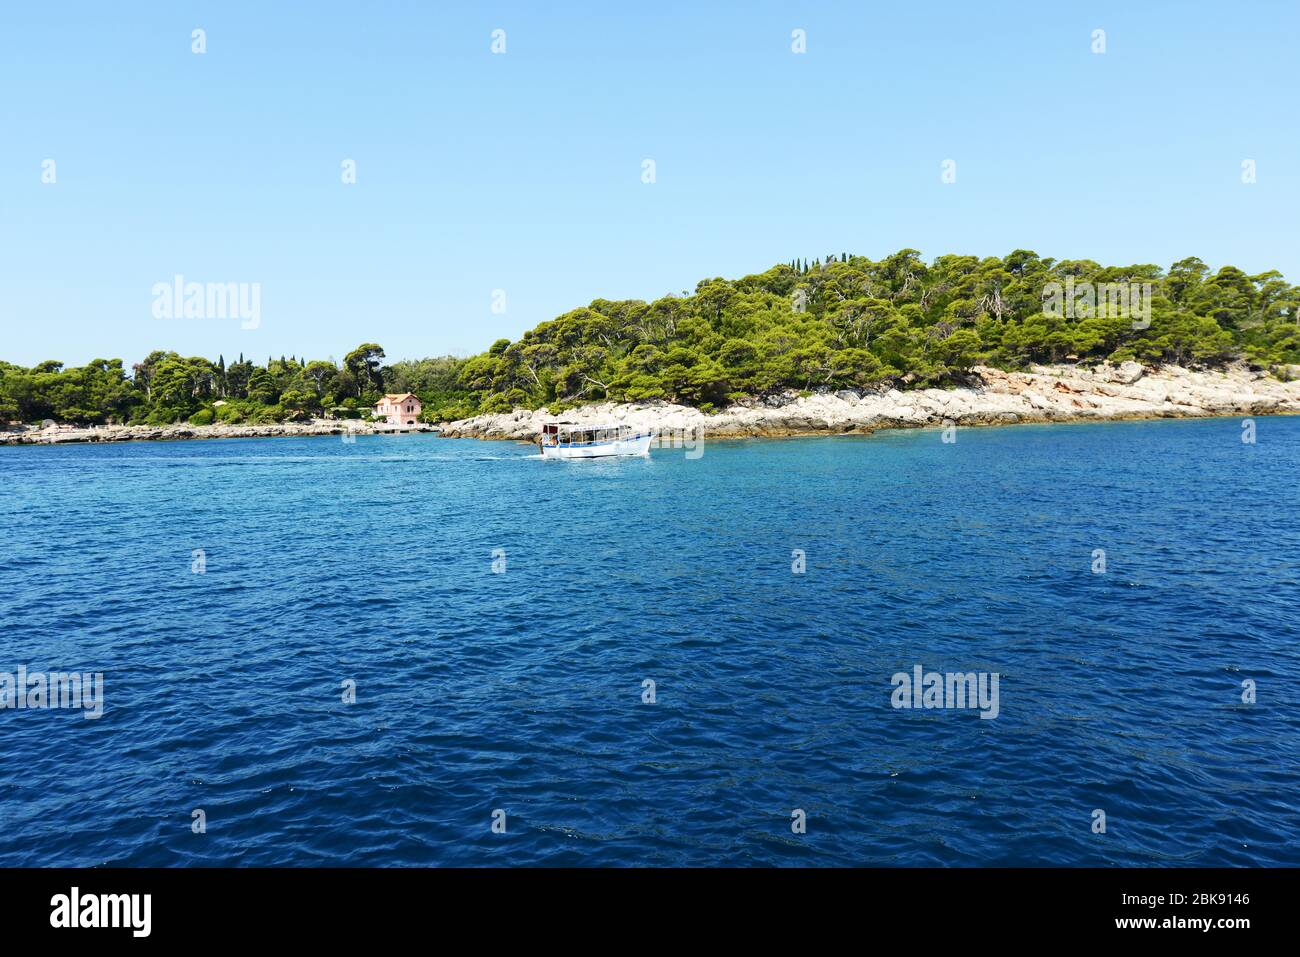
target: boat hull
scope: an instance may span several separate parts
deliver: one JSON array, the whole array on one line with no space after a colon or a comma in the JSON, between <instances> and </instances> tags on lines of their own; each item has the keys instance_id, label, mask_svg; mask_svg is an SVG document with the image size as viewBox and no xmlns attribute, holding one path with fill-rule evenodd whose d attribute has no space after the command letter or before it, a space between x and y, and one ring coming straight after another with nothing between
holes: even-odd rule
<instances>
[{"instance_id":1,"label":"boat hull","mask_svg":"<svg viewBox=\"0 0 1300 957\"><path fill-rule=\"evenodd\" d=\"M542 458L551 459L582 459L621 456L644 456L648 455L652 437L649 433L606 442L580 444L576 445L541 445Z\"/></svg>"}]
</instances>

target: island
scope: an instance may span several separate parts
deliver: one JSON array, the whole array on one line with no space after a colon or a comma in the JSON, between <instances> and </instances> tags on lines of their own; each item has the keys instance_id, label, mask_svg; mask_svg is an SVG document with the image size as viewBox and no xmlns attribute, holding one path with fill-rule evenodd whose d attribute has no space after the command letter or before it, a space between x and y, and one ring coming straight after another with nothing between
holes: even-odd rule
<instances>
[{"instance_id":1,"label":"island","mask_svg":"<svg viewBox=\"0 0 1300 957\"><path fill-rule=\"evenodd\" d=\"M1001 258L943 254L927 264L917 250L905 249L878 261L846 253L796 260L736 280L713 278L653 301L597 299L471 357L442 356L389 362L379 343L362 343L339 363L296 356L227 362L157 351L127 369L121 359L98 359L77 368L52 360L27 368L0 361L0 443L437 430L443 436L533 440L546 420L601 421L725 436L868 432L876 428L1300 412L1300 290L1274 270L1252 275L1230 265L1215 269L1189 257L1171 265L1103 266L1090 260L1056 260L1018 249ZM397 416L393 400L410 401Z\"/></svg>"}]
</instances>

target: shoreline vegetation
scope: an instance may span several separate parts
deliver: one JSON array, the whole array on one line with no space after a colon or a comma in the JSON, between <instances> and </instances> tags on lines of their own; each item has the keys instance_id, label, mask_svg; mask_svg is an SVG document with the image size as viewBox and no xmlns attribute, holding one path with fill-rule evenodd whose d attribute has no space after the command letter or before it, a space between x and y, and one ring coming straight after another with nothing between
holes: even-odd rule
<instances>
[{"instance_id":1,"label":"shoreline vegetation","mask_svg":"<svg viewBox=\"0 0 1300 957\"><path fill-rule=\"evenodd\" d=\"M1027 372L1010 372L983 367L972 369L969 383L952 389L862 392L851 390L805 395L792 392L758 401L738 403L712 415L695 408L665 403L599 404L568 413L567 419L585 424L627 423L639 431L652 428L666 438L691 437L725 438L860 434L888 429L1176 418L1300 414L1300 381L1285 382L1244 366L1218 371L1195 371L1169 365L1150 372L1133 362L1120 365L1035 367ZM442 426L443 437L535 441L542 423L553 418L544 410L488 414Z\"/></svg>"},{"instance_id":2,"label":"shoreline vegetation","mask_svg":"<svg viewBox=\"0 0 1300 957\"><path fill-rule=\"evenodd\" d=\"M1120 365L1035 367L1023 373L975 367L967 384L951 389L862 392L846 390L808 395L791 392L734 405L717 413L659 401L593 404L567 413L567 419L586 424L626 423L639 430L653 429L664 441L812 435L868 434L885 429L1215 417L1300 414L1300 380L1285 382L1243 364L1219 371L1197 371L1169 365L1149 372L1135 362ZM443 437L536 442L542 423L555 419L548 410L517 410L478 416L438 426L422 423L407 427L327 418L270 425L111 425L92 427L55 426L0 432L0 445L301 436L436 433Z\"/></svg>"},{"instance_id":3,"label":"shoreline vegetation","mask_svg":"<svg viewBox=\"0 0 1300 957\"><path fill-rule=\"evenodd\" d=\"M446 356L388 363L379 343L363 343L337 363L332 359L210 360L157 350L128 370L121 359L98 359L77 368L52 359L29 369L0 361L0 443L341 433L350 425L371 433L371 409L385 393L414 393L422 402L421 422L448 435L528 438L542 419L611 419L669 427L690 418L712 435L789 434L918 425L1298 411L1291 381L1300 377L1300 290L1274 270L1252 276L1231 265L1214 271L1193 256L1164 269L1154 265L1104 266L1090 260L1056 260L1019 249L1004 257L940 256L927 265L916 250L905 249L879 261L842 253L811 261L797 260L736 280L706 279L691 291L654 300L594 301L469 358Z\"/></svg>"}]
</instances>

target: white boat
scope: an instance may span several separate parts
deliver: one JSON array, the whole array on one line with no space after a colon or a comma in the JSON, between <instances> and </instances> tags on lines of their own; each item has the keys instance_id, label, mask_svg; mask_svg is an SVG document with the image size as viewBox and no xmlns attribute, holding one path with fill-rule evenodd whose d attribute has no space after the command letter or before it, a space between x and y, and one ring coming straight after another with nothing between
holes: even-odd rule
<instances>
[{"instance_id":1,"label":"white boat","mask_svg":"<svg viewBox=\"0 0 1300 957\"><path fill-rule=\"evenodd\" d=\"M543 458L575 459L614 456L647 456L653 433L635 433L631 427L625 424L603 425L590 425L568 422L557 422L543 425L539 442Z\"/></svg>"}]
</instances>

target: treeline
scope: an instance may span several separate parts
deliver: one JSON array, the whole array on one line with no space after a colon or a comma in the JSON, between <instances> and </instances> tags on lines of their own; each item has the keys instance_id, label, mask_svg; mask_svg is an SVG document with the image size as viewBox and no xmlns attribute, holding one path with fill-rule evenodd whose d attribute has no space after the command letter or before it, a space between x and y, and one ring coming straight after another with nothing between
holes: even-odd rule
<instances>
[{"instance_id":1,"label":"treeline","mask_svg":"<svg viewBox=\"0 0 1300 957\"><path fill-rule=\"evenodd\" d=\"M330 361L280 357L259 365L241 356L231 363L156 351L127 371L120 360L97 359L83 367L64 368L58 361L48 361L27 369L0 361L0 421L106 424L118 423L165 424L178 422L266 424L310 417L365 418L384 392L415 392L452 401L467 393L456 381L464 360L450 357L382 364L386 353L377 343L366 343L349 353L341 365ZM434 400L430 412L435 416L441 407Z\"/></svg>"},{"instance_id":2,"label":"treeline","mask_svg":"<svg viewBox=\"0 0 1300 957\"><path fill-rule=\"evenodd\" d=\"M1240 357L1265 365L1300 361L1300 290L1274 271L1252 276L1228 265L1212 273L1203 261L1188 257L1165 271L1154 265L1107 267L1088 260L1058 261L1020 249L1003 258L946 255L927 265L916 250L905 249L880 261L842 254L786 264L739 280L710 279L698 283L694 294L664 297L653 302L598 300L536 327L514 343L499 341L486 353L468 361L460 376L486 411L599 399L633 400L662 398L707 407L780 389L923 387L958 382L974 363L1010 369L1054 361L1135 360L1148 364L1215 365ZM1145 319L1103 302L1090 307L1082 292L1108 284L1135 284L1143 293ZM1068 285L1079 299L1053 311L1044 307L1048 289Z\"/></svg>"},{"instance_id":3,"label":"treeline","mask_svg":"<svg viewBox=\"0 0 1300 957\"><path fill-rule=\"evenodd\" d=\"M670 295L652 302L596 300L468 359L445 357L385 364L383 348L371 342L357 347L340 363L289 357L258 365L241 357L232 363L155 352L127 371L120 360L100 360L72 369L52 361L27 369L0 362L0 420L79 422L268 422L315 415L364 416L384 392L413 392L423 400L428 422L520 407L561 409L586 401L664 399L710 408L779 390L933 386L959 382L975 363L1014 369L1034 363L1111 360L1213 367L1240 358L1266 367L1300 363L1300 290L1274 270L1253 276L1229 265L1212 272L1199 258L1183 259L1166 270L1154 265L1107 267L1088 260L1052 260L1020 249L1003 258L944 255L927 265L916 250L905 249L878 262L842 253L810 261L796 261L736 280L704 279L692 294ZM1141 316L1087 291L1117 286L1140 289ZM1055 288L1057 308L1045 308L1045 296ZM1073 297L1060 308L1062 286Z\"/></svg>"}]
</instances>

